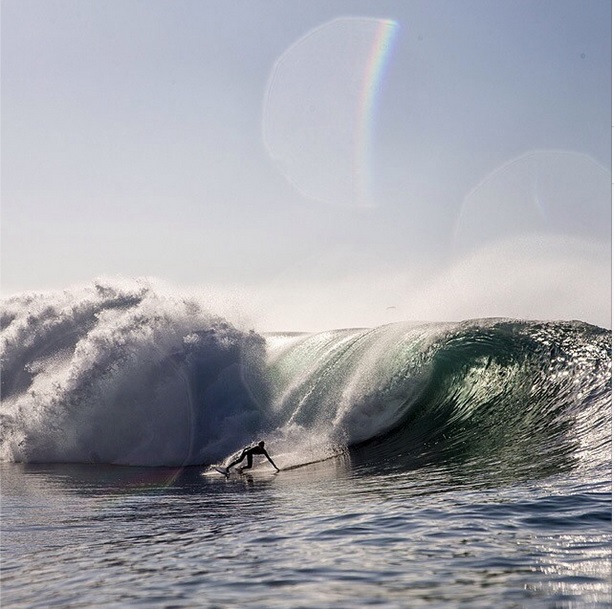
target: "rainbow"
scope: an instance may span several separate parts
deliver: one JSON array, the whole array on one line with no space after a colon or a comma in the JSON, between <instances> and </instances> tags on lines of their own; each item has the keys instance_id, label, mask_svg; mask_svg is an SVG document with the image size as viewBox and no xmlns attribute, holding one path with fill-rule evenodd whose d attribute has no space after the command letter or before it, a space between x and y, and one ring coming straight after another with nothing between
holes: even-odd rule
<instances>
[{"instance_id":1,"label":"rainbow","mask_svg":"<svg viewBox=\"0 0 614 609\"><path fill-rule=\"evenodd\" d=\"M360 207L373 207L372 199L371 170L370 153L372 145L374 120L377 98L383 74L388 63L399 26L396 21L379 19L377 23L364 75L362 88L357 109L357 131L354 160L354 199Z\"/></svg>"}]
</instances>

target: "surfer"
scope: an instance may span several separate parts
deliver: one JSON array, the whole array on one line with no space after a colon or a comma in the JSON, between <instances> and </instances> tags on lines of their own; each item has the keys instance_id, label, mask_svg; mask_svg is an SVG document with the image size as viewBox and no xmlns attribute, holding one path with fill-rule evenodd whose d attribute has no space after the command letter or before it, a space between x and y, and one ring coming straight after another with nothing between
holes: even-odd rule
<instances>
[{"instance_id":1,"label":"surfer","mask_svg":"<svg viewBox=\"0 0 614 609\"><path fill-rule=\"evenodd\" d=\"M226 471L228 474L229 469L243 461L243 459L247 458L247 465L240 468L240 471L252 468L253 455L264 455L277 471L280 471L271 458L264 447L265 443L264 441L260 441L257 445L245 448L237 459L231 463L226 467Z\"/></svg>"}]
</instances>

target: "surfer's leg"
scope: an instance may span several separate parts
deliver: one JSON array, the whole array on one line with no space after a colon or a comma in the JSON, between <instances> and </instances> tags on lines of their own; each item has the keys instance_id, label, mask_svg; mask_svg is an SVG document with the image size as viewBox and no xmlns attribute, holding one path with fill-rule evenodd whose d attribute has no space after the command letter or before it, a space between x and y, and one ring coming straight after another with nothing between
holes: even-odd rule
<instances>
[{"instance_id":1,"label":"surfer's leg","mask_svg":"<svg viewBox=\"0 0 614 609\"><path fill-rule=\"evenodd\" d=\"M229 471L231 467L232 467L242 462L245 457L246 453L244 450L238 458L227 466L226 467L226 471ZM248 461L249 463L249 458L252 455L248 455Z\"/></svg>"},{"instance_id":2,"label":"surfer's leg","mask_svg":"<svg viewBox=\"0 0 614 609\"><path fill-rule=\"evenodd\" d=\"M246 469L250 469L252 466L253 458L252 454L248 454L247 457L247 464L241 468L241 472L242 471Z\"/></svg>"}]
</instances>

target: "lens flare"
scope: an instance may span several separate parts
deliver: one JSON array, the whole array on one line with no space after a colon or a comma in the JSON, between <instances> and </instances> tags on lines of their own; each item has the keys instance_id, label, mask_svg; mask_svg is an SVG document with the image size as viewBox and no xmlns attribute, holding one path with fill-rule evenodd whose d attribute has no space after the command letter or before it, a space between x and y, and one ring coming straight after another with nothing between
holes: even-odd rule
<instances>
[{"instance_id":1,"label":"lens flare","mask_svg":"<svg viewBox=\"0 0 614 609\"><path fill-rule=\"evenodd\" d=\"M383 73L390 57L398 25L395 21L370 18L339 18L314 29L286 50L275 64L268 85L263 107L263 140L268 153L291 184L307 199L348 207L366 207L374 205L372 190L372 140Z\"/></svg>"}]
</instances>

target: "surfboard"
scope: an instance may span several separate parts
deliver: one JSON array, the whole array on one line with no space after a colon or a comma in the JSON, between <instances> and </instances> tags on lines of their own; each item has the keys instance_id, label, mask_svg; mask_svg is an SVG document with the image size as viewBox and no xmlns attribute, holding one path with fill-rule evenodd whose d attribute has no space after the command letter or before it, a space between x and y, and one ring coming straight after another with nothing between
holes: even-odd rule
<instances>
[{"instance_id":1,"label":"surfboard","mask_svg":"<svg viewBox=\"0 0 614 609\"><path fill-rule=\"evenodd\" d=\"M228 476L229 474L229 473L226 469L221 467L213 466L213 469L225 476Z\"/></svg>"},{"instance_id":2,"label":"surfboard","mask_svg":"<svg viewBox=\"0 0 614 609\"><path fill-rule=\"evenodd\" d=\"M287 466L281 467L278 471L289 471L308 466L326 462L337 458L345 455L345 452L338 452L323 458Z\"/></svg>"}]
</instances>

